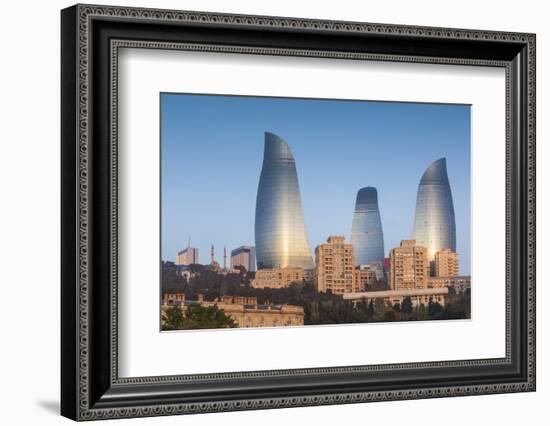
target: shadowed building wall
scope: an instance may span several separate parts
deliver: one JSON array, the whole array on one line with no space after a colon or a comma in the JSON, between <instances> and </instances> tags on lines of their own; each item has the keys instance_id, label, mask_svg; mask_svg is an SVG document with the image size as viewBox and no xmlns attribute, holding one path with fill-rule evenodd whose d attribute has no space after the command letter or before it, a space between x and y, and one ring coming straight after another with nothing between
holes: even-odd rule
<instances>
[{"instance_id":1,"label":"shadowed building wall","mask_svg":"<svg viewBox=\"0 0 550 426\"><path fill-rule=\"evenodd\" d=\"M423 174L418 189L413 237L417 245L426 247L429 262L433 262L435 253L447 248L456 251L456 232L454 208L451 190L448 178L445 158L441 158L430 165Z\"/></svg>"},{"instance_id":2,"label":"shadowed building wall","mask_svg":"<svg viewBox=\"0 0 550 426\"><path fill-rule=\"evenodd\" d=\"M384 259L384 246L382 226L378 205L377 192L376 188L372 187L366 187L359 190L357 194L355 209L353 217L351 235L351 242L354 247L355 255L355 260L357 265L367 265L376 262L383 265Z\"/></svg>"},{"instance_id":3,"label":"shadowed building wall","mask_svg":"<svg viewBox=\"0 0 550 426\"><path fill-rule=\"evenodd\" d=\"M264 158L258 188L256 203L255 226L255 239L257 263L258 269L273 268L298 267L305 269L313 269L313 262L307 236L305 225L295 161L291 151L286 142L275 134L266 131L265 135Z\"/></svg>"}]
</instances>

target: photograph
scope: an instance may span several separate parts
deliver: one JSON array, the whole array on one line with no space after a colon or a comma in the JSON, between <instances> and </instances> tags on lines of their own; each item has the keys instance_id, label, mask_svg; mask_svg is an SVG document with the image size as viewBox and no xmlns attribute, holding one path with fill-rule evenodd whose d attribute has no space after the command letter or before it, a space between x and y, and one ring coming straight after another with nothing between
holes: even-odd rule
<instances>
[{"instance_id":1,"label":"photograph","mask_svg":"<svg viewBox=\"0 0 550 426\"><path fill-rule=\"evenodd\" d=\"M231 328L274 327L412 321L470 319L471 105L359 100L291 98L178 93L160 93L161 252L160 327L161 331Z\"/></svg>"},{"instance_id":2,"label":"photograph","mask_svg":"<svg viewBox=\"0 0 550 426\"><path fill-rule=\"evenodd\" d=\"M48 374L48 385L32 384L38 407L80 421L206 414L216 423L221 415L264 422L275 409L304 407L295 411L308 422L315 407L324 406L331 425L367 405L373 421L392 419L398 404L407 404L406 417L415 424L425 422L426 403L433 404L437 418L452 412L473 414L456 421L467 424L492 403L500 424L522 423L527 412L536 414L542 399L537 358L537 293L537 193L546 185L537 180L537 106L537 76L545 75L538 47L550 38L547 22L528 5L494 13L499 3L473 14L470 7L455 8L452 15L432 6L408 8L402 0L402 8L379 3L345 9L323 10L293 1L294 8L216 4L179 11L171 5L64 4L53 26L45 9L34 22L39 34L56 39L51 52L41 42L34 56L20 55L24 64L58 58L50 73L57 84L40 83L32 98L60 104L31 120L19 84L9 85L28 125L15 122L12 140L21 139L22 130L38 130L39 156L27 143L11 144L24 152L21 163L8 157L16 172L34 161L27 191L14 187L16 207L31 199L34 209L3 209L14 214L52 205L56 227L29 220L21 226L4 221L13 232L18 276L28 265L28 247L56 246L58 260L48 261L58 274L61 292L39 285L46 296L33 298L44 312L41 319L60 309L51 324L60 344L32 375ZM43 242L21 243L21 230L39 224L39 230L26 234L54 233ZM45 201L43 165L51 172L58 190ZM41 330L22 354L57 340ZM50 149L48 131L59 133L61 149ZM31 411L16 403L13 418ZM13 318L20 318L21 304L13 303ZM502 399L526 402L520 409ZM15 376L12 388L28 383ZM12 327L20 342L22 326ZM32 83L19 65L15 71Z\"/></svg>"}]
</instances>

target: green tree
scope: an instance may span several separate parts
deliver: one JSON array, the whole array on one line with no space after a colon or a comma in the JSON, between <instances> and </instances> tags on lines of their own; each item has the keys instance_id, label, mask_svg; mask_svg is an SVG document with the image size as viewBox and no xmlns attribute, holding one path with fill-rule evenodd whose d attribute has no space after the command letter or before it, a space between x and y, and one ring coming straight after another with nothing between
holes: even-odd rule
<instances>
[{"instance_id":1,"label":"green tree","mask_svg":"<svg viewBox=\"0 0 550 426\"><path fill-rule=\"evenodd\" d=\"M374 318L375 310L373 301L372 298L369 302L367 310L367 315L370 320L371 320Z\"/></svg>"},{"instance_id":2,"label":"green tree","mask_svg":"<svg viewBox=\"0 0 550 426\"><path fill-rule=\"evenodd\" d=\"M428 306L428 314L431 319L441 319L444 310L440 303L436 302L433 302L431 298L430 298Z\"/></svg>"},{"instance_id":3,"label":"green tree","mask_svg":"<svg viewBox=\"0 0 550 426\"><path fill-rule=\"evenodd\" d=\"M231 328L236 327L235 321L229 316L225 314L224 310L219 308L215 305L205 307L202 304L194 303L188 306L185 316L185 320L183 324L183 329L201 329L224 328Z\"/></svg>"},{"instance_id":4,"label":"green tree","mask_svg":"<svg viewBox=\"0 0 550 426\"><path fill-rule=\"evenodd\" d=\"M184 316L182 311L178 306L173 306L166 310L163 316L163 320L162 329L165 330L177 330L182 328L184 324Z\"/></svg>"},{"instance_id":5,"label":"green tree","mask_svg":"<svg viewBox=\"0 0 550 426\"><path fill-rule=\"evenodd\" d=\"M401 305L401 310L404 314L411 315L413 311L413 309L412 302L410 297L405 297L402 302Z\"/></svg>"}]
</instances>

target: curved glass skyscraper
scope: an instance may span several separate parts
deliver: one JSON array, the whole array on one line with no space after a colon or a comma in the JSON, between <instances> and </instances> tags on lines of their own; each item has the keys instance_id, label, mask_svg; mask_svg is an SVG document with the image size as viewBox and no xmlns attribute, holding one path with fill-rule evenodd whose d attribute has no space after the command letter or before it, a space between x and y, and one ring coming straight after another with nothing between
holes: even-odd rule
<instances>
[{"instance_id":1,"label":"curved glass skyscraper","mask_svg":"<svg viewBox=\"0 0 550 426\"><path fill-rule=\"evenodd\" d=\"M256 204L255 225L255 239L257 263L258 269L273 268L282 268L289 266L310 269L314 267L307 236L305 225L295 161L291 151L286 142L275 134L266 131L263 164L258 187Z\"/></svg>"},{"instance_id":2,"label":"curved glass skyscraper","mask_svg":"<svg viewBox=\"0 0 550 426\"><path fill-rule=\"evenodd\" d=\"M351 237L351 242L354 247L355 255L355 261L357 265L367 265L377 261L383 266L384 256L384 246L382 226L378 205L377 192L376 188L372 187L366 187L358 190L352 224Z\"/></svg>"},{"instance_id":3,"label":"curved glass skyscraper","mask_svg":"<svg viewBox=\"0 0 550 426\"><path fill-rule=\"evenodd\" d=\"M441 158L431 164L422 176L418 189L413 237L418 245L426 247L428 251L428 259L432 261L436 252L446 248L456 251L456 230L454 209L451 190L448 178L445 158Z\"/></svg>"}]
</instances>

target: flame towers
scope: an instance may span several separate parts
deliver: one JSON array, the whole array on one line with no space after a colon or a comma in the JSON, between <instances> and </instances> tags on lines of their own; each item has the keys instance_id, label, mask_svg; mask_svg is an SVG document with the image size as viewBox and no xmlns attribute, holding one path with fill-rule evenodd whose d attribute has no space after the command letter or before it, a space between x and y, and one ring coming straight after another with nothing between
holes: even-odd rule
<instances>
[{"instance_id":1,"label":"flame towers","mask_svg":"<svg viewBox=\"0 0 550 426\"><path fill-rule=\"evenodd\" d=\"M295 161L291 151L286 142L275 134L266 131L263 163L259 182L256 202L255 225L255 238L257 262L258 269L273 268L283 268L289 266L310 269L314 267L306 231Z\"/></svg>"},{"instance_id":2,"label":"flame towers","mask_svg":"<svg viewBox=\"0 0 550 426\"><path fill-rule=\"evenodd\" d=\"M352 224L351 239L355 252L356 265L367 265L376 262L383 264L384 256L384 246L382 226L378 205L377 190L372 187L366 187L358 190Z\"/></svg>"},{"instance_id":3,"label":"flame towers","mask_svg":"<svg viewBox=\"0 0 550 426\"><path fill-rule=\"evenodd\" d=\"M436 252L448 248L456 252L456 230L454 209L451 190L448 178L445 158L441 158L430 165L423 174L418 189L413 237L418 245L426 247L428 251L428 259L432 261Z\"/></svg>"}]
</instances>

